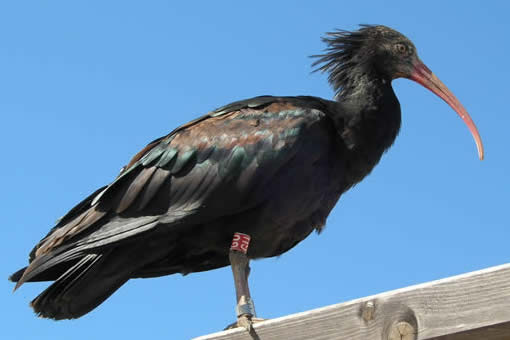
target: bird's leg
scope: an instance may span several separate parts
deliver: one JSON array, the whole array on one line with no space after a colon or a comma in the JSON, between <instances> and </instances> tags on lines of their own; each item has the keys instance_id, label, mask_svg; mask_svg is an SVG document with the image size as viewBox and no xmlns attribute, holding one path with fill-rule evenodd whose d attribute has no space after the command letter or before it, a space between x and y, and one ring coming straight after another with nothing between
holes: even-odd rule
<instances>
[{"instance_id":1,"label":"bird's leg","mask_svg":"<svg viewBox=\"0 0 510 340\"><path fill-rule=\"evenodd\" d=\"M229 254L229 257L233 274L236 293L236 299L237 303L236 307L237 323L230 326L244 327L249 332L251 333L253 321L257 321L259 320L254 320L256 315L254 305L249 291L248 278L250 270L249 264L249 260L246 254L247 252L250 240L250 236L242 233L235 233L232 242Z\"/></svg>"}]
</instances>

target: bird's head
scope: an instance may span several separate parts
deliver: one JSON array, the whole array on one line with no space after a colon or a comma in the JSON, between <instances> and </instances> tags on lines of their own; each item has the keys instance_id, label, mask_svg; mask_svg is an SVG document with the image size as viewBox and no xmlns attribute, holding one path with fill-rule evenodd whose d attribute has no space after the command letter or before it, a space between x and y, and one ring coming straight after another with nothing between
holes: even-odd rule
<instances>
[{"instance_id":1,"label":"bird's head","mask_svg":"<svg viewBox=\"0 0 510 340\"><path fill-rule=\"evenodd\" d=\"M358 31L350 31L338 30L334 32L327 33L323 40L328 46L325 54L314 56L319 58L313 65L320 65L317 70L329 73L329 81L340 96L344 89L352 86L357 81L356 77L361 73L368 73L384 82L390 82L394 79L401 78L411 79L425 87L440 97L454 109L467 125L474 138L478 151L479 158L483 160L484 154L481 138L473 121L463 106L453 94L419 58L414 44L402 34L388 27L380 25L375 26L369 25L362 25Z\"/></svg>"}]
</instances>

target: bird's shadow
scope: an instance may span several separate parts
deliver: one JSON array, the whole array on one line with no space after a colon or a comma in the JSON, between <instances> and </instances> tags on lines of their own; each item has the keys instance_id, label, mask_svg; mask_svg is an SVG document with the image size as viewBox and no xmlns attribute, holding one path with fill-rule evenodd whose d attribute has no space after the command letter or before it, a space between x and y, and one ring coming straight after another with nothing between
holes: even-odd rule
<instances>
[{"instance_id":1,"label":"bird's shadow","mask_svg":"<svg viewBox=\"0 0 510 340\"><path fill-rule=\"evenodd\" d=\"M252 327L249 333L252 339L253 340L260 340L260 338L256 332L256 330Z\"/></svg>"}]
</instances>

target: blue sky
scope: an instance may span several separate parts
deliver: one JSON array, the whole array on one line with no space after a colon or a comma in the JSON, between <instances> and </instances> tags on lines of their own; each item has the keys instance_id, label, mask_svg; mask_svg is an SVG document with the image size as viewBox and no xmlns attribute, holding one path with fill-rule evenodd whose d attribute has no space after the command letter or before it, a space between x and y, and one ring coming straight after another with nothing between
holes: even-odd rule
<instances>
[{"instance_id":1,"label":"blue sky","mask_svg":"<svg viewBox=\"0 0 510 340\"><path fill-rule=\"evenodd\" d=\"M259 317L272 318L508 262L509 221L507 196L510 192L509 125L508 15L510 6L507 2L410 2L328 1L184 2L162 1L139 2L129 1L11 1L0 4L0 82L2 213L0 267L3 278L0 282L2 337L6 339L185 339L219 330L234 320L234 292L230 268L197 274L131 281L97 309L78 320L57 322L36 318L27 304L48 284L27 284L14 294L6 276L26 264L28 252L62 214L90 192L112 180L126 161L147 143L195 117L232 101L261 94L333 96L324 75L310 73L310 55L320 52L324 46L319 39L323 32L336 28L355 29L359 23L380 23L396 28L413 40L421 57L467 108L478 126L486 148L486 160L479 162L469 130L447 105L424 88L405 79L393 82L403 110L403 124L399 138L371 175L340 199L322 235L313 235L282 257L252 262L251 286Z\"/></svg>"}]
</instances>

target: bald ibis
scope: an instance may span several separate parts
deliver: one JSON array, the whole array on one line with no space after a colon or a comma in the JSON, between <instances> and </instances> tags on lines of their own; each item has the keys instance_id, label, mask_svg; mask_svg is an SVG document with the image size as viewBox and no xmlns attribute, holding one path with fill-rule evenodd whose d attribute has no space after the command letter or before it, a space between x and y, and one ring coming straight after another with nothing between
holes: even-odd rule
<instances>
[{"instance_id":1,"label":"bald ibis","mask_svg":"<svg viewBox=\"0 0 510 340\"><path fill-rule=\"evenodd\" d=\"M244 312L250 319L253 314L252 305L242 299L248 297L247 268L249 259L278 256L289 250L314 231L321 231L329 214L342 194L369 174L395 140L401 124L400 106L391 85L392 80L403 77L416 81L446 101L466 123L476 142L479 158L483 159L483 146L475 125L462 105L441 81L419 60L414 44L402 34L388 27L364 25L355 31L334 31L322 39L328 45L324 54L316 56L317 70L329 73L329 81L336 94L333 101L311 96L280 97L262 96L231 103L177 128L167 135L153 141L137 153L110 184L99 189L69 211L31 251L28 266L9 276L17 288L27 281L55 281L30 303L39 316L55 319L78 318L95 308L130 279L155 277L177 273L185 274L215 269L232 264L238 295L238 321ZM246 254L230 248L234 236L252 238Z\"/></svg>"}]
</instances>

